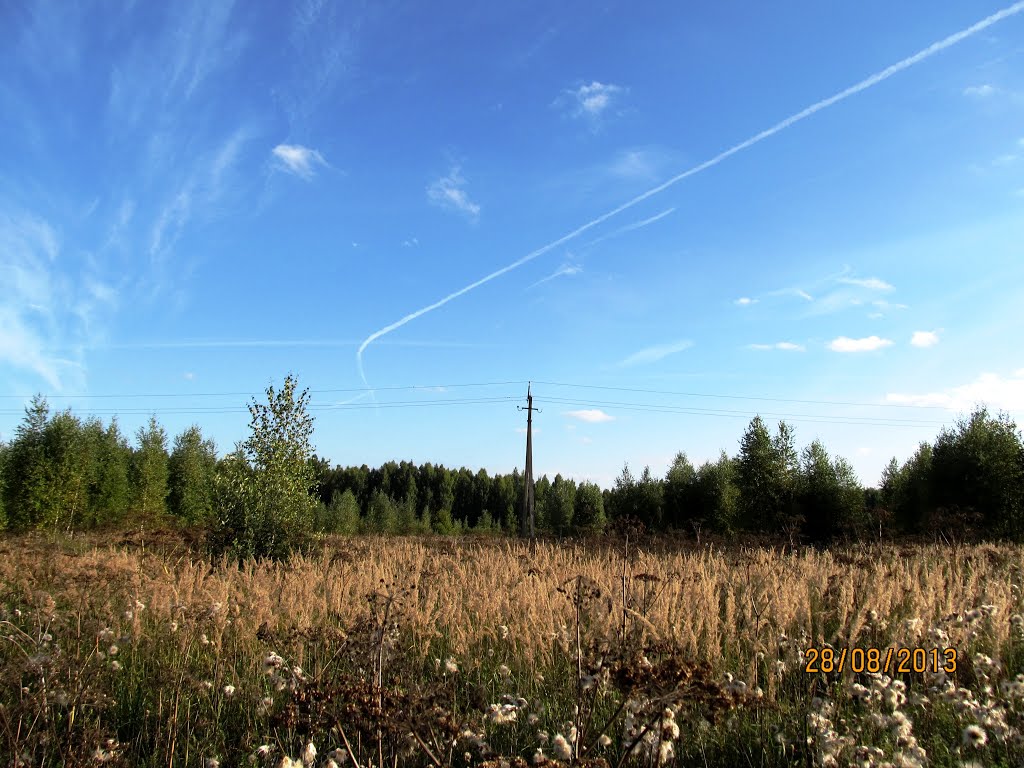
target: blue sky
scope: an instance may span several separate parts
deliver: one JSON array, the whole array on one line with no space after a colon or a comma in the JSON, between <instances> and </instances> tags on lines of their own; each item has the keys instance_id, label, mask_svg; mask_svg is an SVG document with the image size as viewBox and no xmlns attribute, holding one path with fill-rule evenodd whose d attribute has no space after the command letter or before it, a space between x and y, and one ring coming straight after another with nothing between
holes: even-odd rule
<instances>
[{"instance_id":1,"label":"blue sky","mask_svg":"<svg viewBox=\"0 0 1024 768\"><path fill-rule=\"evenodd\" d=\"M0 437L10 440L29 394L46 392L52 405L119 419L131 433L154 411L172 435L196 421L224 452L248 433L247 399L292 371L312 390L318 452L341 465L408 459L506 472L522 464L525 380L536 381L535 470L611 483L624 462L662 474L678 449L696 462L734 451L751 416L791 421L801 446L819 437L873 485L890 455L903 458L979 401L1024 419L1024 86L1024 3L832 4L529 3L237 3L206 0L192 3L7 3L0 13Z\"/></svg>"}]
</instances>

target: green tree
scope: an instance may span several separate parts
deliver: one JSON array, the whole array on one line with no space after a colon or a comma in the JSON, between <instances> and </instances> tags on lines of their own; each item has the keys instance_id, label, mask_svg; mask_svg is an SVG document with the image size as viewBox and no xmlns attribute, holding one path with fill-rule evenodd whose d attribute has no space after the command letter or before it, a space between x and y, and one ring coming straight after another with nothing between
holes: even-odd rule
<instances>
[{"instance_id":1,"label":"green tree","mask_svg":"<svg viewBox=\"0 0 1024 768\"><path fill-rule=\"evenodd\" d=\"M614 520L640 519L638 491L638 484L629 467L628 463L625 463L620 473L614 481L614 487L610 490L608 507Z\"/></svg>"},{"instance_id":2,"label":"green tree","mask_svg":"<svg viewBox=\"0 0 1024 768\"><path fill-rule=\"evenodd\" d=\"M297 380L289 373L279 391L270 385L266 391L267 403L259 403L254 399L250 405L250 435L221 474L219 493L223 505L220 529L213 540L219 545L229 545L237 557L284 559L295 549L305 545L311 530L316 501L310 490L314 485L311 441L314 421L308 411L308 390L297 393Z\"/></svg>"},{"instance_id":3,"label":"green tree","mask_svg":"<svg viewBox=\"0 0 1024 768\"><path fill-rule=\"evenodd\" d=\"M688 525L695 512L692 502L693 489L696 478L696 471L684 452L678 452L674 458L665 478L664 487L664 522L666 527L678 529Z\"/></svg>"},{"instance_id":4,"label":"green tree","mask_svg":"<svg viewBox=\"0 0 1024 768\"><path fill-rule=\"evenodd\" d=\"M92 467L92 456L85 438L80 420L68 409L54 415L47 423L43 431L43 441L45 461L45 499L37 525L45 528L71 530L82 523L88 500L89 474Z\"/></svg>"},{"instance_id":5,"label":"green tree","mask_svg":"<svg viewBox=\"0 0 1024 768\"><path fill-rule=\"evenodd\" d=\"M136 511L144 521L158 520L167 514L168 479L168 468L167 437L166 432L153 415L145 427L140 427L136 434L138 446L133 458L133 480Z\"/></svg>"},{"instance_id":6,"label":"green tree","mask_svg":"<svg viewBox=\"0 0 1024 768\"><path fill-rule=\"evenodd\" d=\"M882 496L892 504L892 510L897 526L905 533L921 532L927 525L937 523L932 513L931 496L932 464L933 452L932 445L926 442L922 442L913 456L909 459L894 472L895 460L891 461L883 476Z\"/></svg>"},{"instance_id":7,"label":"green tree","mask_svg":"<svg viewBox=\"0 0 1024 768\"><path fill-rule=\"evenodd\" d=\"M649 466L645 466L637 484L637 507L640 519L645 525L652 529L660 529L663 525L663 501L664 489L662 480L654 476Z\"/></svg>"},{"instance_id":8,"label":"green tree","mask_svg":"<svg viewBox=\"0 0 1024 768\"><path fill-rule=\"evenodd\" d=\"M959 420L955 429L942 431L933 447L931 480L933 505L954 523L979 526L989 535L1020 538L1024 532L1024 448L1015 424L1006 414L991 416L985 407L979 407L969 417Z\"/></svg>"},{"instance_id":9,"label":"green tree","mask_svg":"<svg viewBox=\"0 0 1024 768\"><path fill-rule=\"evenodd\" d=\"M4 442L0 442L0 531L5 530L7 526L6 505L7 463L10 450L10 446Z\"/></svg>"},{"instance_id":10,"label":"green tree","mask_svg":"<svg viewBox=\"0 0 1024 768\"><path fill-rule=\"evenodd\" d=\"M372 532L380 534L394 534L399 532L400 517L398 507L390 496L382 490L377 490L372 495L368 509L366 523L368 529Z\"/></svg>"},{"instance_id":11,"label":"green tree","mask_svg":"<svg viewBox=\"0 0 1024 768\"><path fill-rule=\"evenodd\" d=\"M8 527L13 530L24 530L35 526L42 520L48 504L47 469L44 440L44 431L49 418L49 407L44 397L36 394L25 409L25 418L16 430L15 437L8 450L5 473L6 477L4 492Z\"/></svg>"},{"instance_id":12,"label":"green tree","mask_svg":"<svg viewBox=\"0 0 1024 768\"><path fill-rule=\"evenodd\" d=\"M773 439L761 418L757 415L750 423L741 440L741 449L737 460L738 480L740 495L740 521L743 528L755 531L777 530L800 522L794 514L794 495L798 466L792 431L783 421L779 425L777 435Z\"/></svg>"},{"instance_id":13,"label":"green tree","mask_svg":"<svg viewBox=\"0 0 1024 768\"><path fill-rule=\"evenodd\" d=\"M826 541L842 533L856 533L862 530L866 522L864 511L864 494L849 463L841 458L831 460L824 446L819 440L815 440L803 450L798 491L799 506L805 521L804 533L814 541Z\"/></svg>"},{"instance_id":14,"label":"green tree","mask_svg":"<svg viewBox=\"0 0 1024 768\"><path fill-rule=\"evenodd\" d=\"M320 532L347 535L353 535L359 533L360 523L360 512L358 502L352 490L348 489L343 492L335 491L331 498L330 503L320 509L316 527Z\"/></svg>"},{"instance_id":15,"label":"green tree","mask_svg":"<svg viewBox=\"0 0 1024 768\"><path fill-rule=\"evenodd\" d=\"M547 511L547 523L552 532L560 536L569 533L573 525L575 498L577 489L574 481L565 479L560 474L556 474L551 486L548 496Z\"/></svg>"},{"instance_id":16,"label":"green tree","mask_svg":"<svg viewBox=\"0 0 1024 768\"><path fill-rule=\"evenodd\" d=\"M579 532L592 533L600 533L606 525L606 520L602 493L600 487L593 483L583 483L578 486L575 495L574 520L575 527Z\"/></svg>"},{"instance_id":17,"label":"green tree","mask_svg":"<svg viewBox=\"0 0 1024 768\"><path fill-rule=\"evenodd\" d=\"M738 482L738 462L722 451L717 462L706 462L697 470L694 482L694 506L698 511L692 519L699 525L709 524L713 529L723 534L732 533L738 525L740 504L740 492Z\"/></svg>"},{"instance_id":18,"label":"green tree","mask_svg":"<svg viewBox=\"0 0 1024 768\"><path fill-rule=\"evenodd\" d=\"M97 443L96 464L91 480L90 493L90 512L92 524L100 526L122 523L126 516L130 495L130 483L129 478L132 455L127 439L121 434L116 418L112 418L109 424L102 434L96 436Z\"/></svg>"},{"instance_id":19,"label":"green tree","mask_svg":"<svg viewBox=\"0 0 1024 768\"><path fill-rule=\"evenodd\" d=\"M212 522L214 514L214 478L216 470L216 449L213 440L204 440L200 427L193 425L175 437L174 447L168 462L169 503L172 514L187 525L200 525Z\"/></svg>"}]
</instances>

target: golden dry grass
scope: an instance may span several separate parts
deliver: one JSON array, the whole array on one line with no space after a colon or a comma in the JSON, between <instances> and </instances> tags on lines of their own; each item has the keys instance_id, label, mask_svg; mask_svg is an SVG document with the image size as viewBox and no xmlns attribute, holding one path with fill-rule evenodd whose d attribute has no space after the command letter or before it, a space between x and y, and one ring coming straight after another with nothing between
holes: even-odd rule
<instances>
[{"instance_id":1,"label":"golden dry grass","mask_svg":"<svg viewBox=\"0 0 1024 768\"><path fill-rule=\"evenodd\" d=\"M1024 754L1020 702L1024 701L1024 548L1005 544L963 547L874 545L829 551L802 550L681 548L653 540L647 548L605 542L529 543L500 539L333 538L285 563L213 561L174 535L133 533L122 538L25 536L0 539L0 683L0 746L29 764L193 765L198 754L240 762L270 744L274 755L298 754L310 738L341 747L324 711L350 720L336 725L374 733L351 707L361 699L365 716L381 718L381 695L395 696L391 718L410 706L433 707L438 700L461 734L449 753L475 752L459 764L475 765L485 739L502 754L528 757L547 740L547 728L570 732L566 720L590 696L589 712L618 713L613 751L630 742L626 704L661 717L663 696L689 691L672 705L689 718L688 737L677 741L679 764L726 765L752 760L775 765L852 758L873 743L897 764L959 764L960 754L946 747L983 727L993 739L987 753L1004 761ZM951 678L805 674L799 651L828 643L841 647L955 647L963 664ZM502 706L522 713L513 730L487 719ZM320 719L302 721L308 701L323 704ZM717 721L712 708L736 709L737 716ZM583 678L605 680L584 695ZM589 595L582 604L572 601L578 587ZM400 732L390 754L404 754ZM403 764L424 765L423 753Z\"/></svg>"},{"instance_id":2,"label":"golden dry grass","mask_svg":"<svg viewBox=\"0 0 1024 768\"><path fill-rule=\"evenodd\" d=\"M952 549L942 546L892 547L786 554L770 550L630 551L627 563L622 549L604 545L402 539L337 539L326 542L318 555L296 557L286 564L210 562L200 556L112 546L85 547L79 551L49 545L43 538L21 538L0 543L0 580L28 597L49 593L66 605L103 612L117 632L127 600L144 602L151 620L173 620L176 605L201 609L218 603L235 616L235 631L243 635L265 624L271 629L302 629L347 624L366 613L366 595L383 588L414 588L406 607L406 626L424 652L440 637L456 653L467 652L508 626L523 660L544 662L559 628L572 624L572 605L557 588L579 574L599 585L607 610L596 613L607 631L614 632L622 620L624 574L631 622L641 622L656 638L670 642L688 655L714 663L743 661L781 635L807 635L812 643L865 644L869 610L887 619L892 642L915 643L898 625L905 619L922 618L924 625L983 604L994 605L998 614L987 638L997 647L1009 640L1009 616L1022 611L1021 580L1024 550L1014 545L985 545Z\"/></svg>"}]
</instances>

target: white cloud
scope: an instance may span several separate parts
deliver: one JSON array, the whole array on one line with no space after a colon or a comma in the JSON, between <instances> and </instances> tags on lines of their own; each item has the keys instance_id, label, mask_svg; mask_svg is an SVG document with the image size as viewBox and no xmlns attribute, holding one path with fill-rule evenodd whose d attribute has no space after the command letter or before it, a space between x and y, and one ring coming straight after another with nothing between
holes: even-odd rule
<instances>
[{"instance_id":1,"label":"white cloud","mask_svg":"<svg viewBox=\"0 0 1024 768\"><path fill-rule=\"evenodd\" d=\"M750 344L749 348L756 350L760 350L765 351L770 350L793 351L805 351L805 346L786 341L769 344Z\"/></svg>"},{"instance_id":2,"label":"white cloud","mask_svg":"<svg viewBox=\"0 0 1024 768\"><path fill-rule=\"evenodd\" d=\"M358 348L356 355L357 369L364 384L368 384L363 363L363 354L369 345L398 329L525 264L642 202L691 177L704 172L822 111L863 92L969 38L1019 12L1021 7L1013 6L1009 9L996 12L965 28L931 44L927 47L900 60L848 87L816 102L720 152L712 157L688 168L568 232L560 237L428 304L369 334Z\"/></svg>"},{"instance_id":3,"label":"white cloud","mask_svg":"<svg viewBox=\"0 0 1024 768\"><path fill-rule=\"evenodd\" d=\"M466 180L461 174L460 167L454 166L448 175L433 182L427 189L427 194L430 201L444 208L457 210L473 218L477 218L482 208L470 199L465 190Z\"/></svg>"},{"instance_id":4,"label":"white cloud","mask_svg":"<svg viewBox=\"0 0 1024 768\"><path fill-rule=\"evenodd\" d=\"M57 233L44 219L19 211L9 211L0 206L0 311L0 371L13 370L29 371L45 382L48 388L59 390L68 385L67 375L74 375L76 383L81 381L83 370L80 362L59 357L53 351L57 349L72 349L76 355L80 354L81 344L88 333L92 307L105 308L102 297L112 298L110 288L88 273L64 275L56 265L62 249ZM66 263L60 266L65 270L69 268Z\"/></svg>"},{"instance_id":5,"label":"white cloud","mask_svg":"<svg viewBox=\"0 0 1024 768\"><path fill-rule=\"evenodd\" d=\"M625 89L621 86L594 81L587 85L581 85L578 89L566 91L574 105L574 116L587 116L593 118L599 117Z\"/></svg>"},{"instance_id":6,"label":"white cloud","mask_svg":"<svg viewBox=\"0 0 1024 768\"><path fill-rule=\"evenodd\" d=\"M930 331L915 331L911 338L911 344L916 347L923 348L930 347L938 343L939 339L937 333Z\"/></svg>"},{"instance_id":7,"label":"white cloud","mask_svg":"<svg viewBox=\"0 0 1024 768\"><path fill-rule=\"evenodd\" d=\"M865 288L870 290L885 291L889 291L894 290L894 286L885 281L875 277L869 278L841 278L838 282Z\"/></svg>"},{"instance_id":8,"label":"white cloud","mask_svg":"<svg viewBox=\"0 0 1024 768\"><path fill-rule=\"evenodd\" d=\"M797 296L807 301L812 302L815 300L809 293L800 289L794 289L793 293Z\"/></svg>"},{"instance_id":9,"label":"white cloud","mask_svg":"<svg viewBox=\"0 0 1024 768\"><path fill-rule=\"evenodd\" d=\"M993 95L997 90L995 87L989 84L984 84L965 88L963 92L963 95L971 97L987 97Z\"/></svg>"},{"instance_id":10,"label":"white cloud","mask_svg":"<svg viewBox=\"0 0 1024 768\"><path fill-rule=\"evenodd\" d=\"M183 378L188 381L194 381L196 377L194 372L186 372L183 374Z\"/></svg>"},{"instance_id":11,"label":"white cloud","mask_svg":"<svg viewBox=\"0 0 1024 768\"><path fill-rule=\"evenodd\" d=\"M616 176L628 179L651 179L657 177L659 162L652 152L640 149L631 149L622 152L618 155L609 167L609 171Z\"/></svg>"},{"instance_id":12,"label":"white cloud","mask_svg":"<svg viewBox=\"0 0 1024 768\"><path fill-rule=\"evenodd\" d=\"M418 238L413 237L403 241L403 246L411 248L419 246Z\"/></svg>"},{"instance_id":13,"label":"white cloud","mask_svg":"<svg viewBox=\"0 0 1024 768\"><path fill-rule=\"evenodd\" d=\"M758 303L758 299L747 297L741 297L732 302L736 305L741 306L750 306L754 304Z\"/></svg>"},{"instance_id":14,"label":"white cloud","mask_svg":"<svg viewBox=\"0 0 1024 768\"><path fill-rule=\"evenodd\" d=\"M312 179L318 166L328 166L320 152L300 145L279 144L273 148L272 154L279 162L279 167L306 180Z\"/></svg>"},{"instance_id":15,"label":"white cloud","mask_svg":"<svg viewBox=\"0 0 1024 768\"><path fill-rule=\"evenodd\" d=\"M970 412L977 404L985 404L992 410L1024 411L1024 368L1016 371L1008 378L992 373L983 373L971 383L948 388L940 391L918 394L888 393L885 401L896 404L918 406L936 406L959 412Z\"/></svg>"},{"instance_id":16,"label":"white cloud","mask_svg":"<svg viewBox=\"0 0 1024 768\"><path fill-rule=\"evenodd\" d=\"M681 340L676 342L648 347L630 355L617 364L622 367L626 367L641 364L646 364L656 362L671 355L685 350L693 346L692 342L688 340Z\"/></svg>"},{"instance_id":17,"label":"white cloud","mask_svg":"<svg viewBox=\"0 0 1024 768\"><path fill-rule=\"evenodd\" d=\"M582 410L566 411L563 415L590 423L600 423L614 420L614 417L599 409L580 409Z\"/></svg>"},{"instance_id":18,"label":"white cloud","mask_svg":"<svg viewBox=\"0 0 1024 768\"><path fill-rule=\"evenodd\" d=\"M829 348L834 351L841 352L856 352L873 351L893 345L893 341L873 335L868 337L857 339L842 336L835 339L829 343Z\"/></svg>"}]
</instances>

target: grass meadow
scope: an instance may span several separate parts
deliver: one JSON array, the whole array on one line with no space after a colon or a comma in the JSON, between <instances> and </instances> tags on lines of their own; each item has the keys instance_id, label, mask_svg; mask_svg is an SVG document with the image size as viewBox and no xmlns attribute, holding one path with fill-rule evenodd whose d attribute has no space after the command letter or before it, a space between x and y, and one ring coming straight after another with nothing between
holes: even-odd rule
<instances>
[{"instance_id":1,"label":"grass meadow","mask_svg":"<svg viewBox=\"0 0 1024 768\"><path fill-rule=\"evenodd\" d=\"M329 538L314 551L282 563L213 560L176 533L116 536L8 537L0 541L0 763L14 765L245 766L650 765L741 766L780 765L1020 765L1024 759L1024 548L1010 545L876 545L826 551L679 545L639 541L522 542L502 539ZM822 661L826 648L845 656L843 671ZM880 667L889 647L898 651L888 669ZM895 669L902 648L907 668Z\"/></svg>"}]
</instances>

